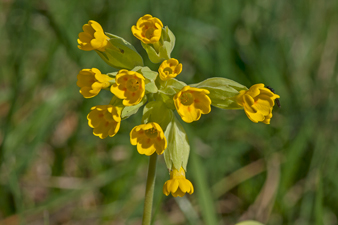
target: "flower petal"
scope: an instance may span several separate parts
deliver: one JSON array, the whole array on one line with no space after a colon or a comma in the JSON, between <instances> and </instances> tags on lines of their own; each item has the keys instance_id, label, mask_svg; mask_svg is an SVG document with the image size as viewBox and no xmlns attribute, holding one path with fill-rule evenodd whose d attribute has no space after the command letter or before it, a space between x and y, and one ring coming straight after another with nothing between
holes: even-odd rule
<instances>
[{"instance_id":1,"label":"flower petal","mask_svg":"<svg viewBox=\"0 0 338 225\"><path fill-rule=\"evenodd\" d=\"M178 183L177 179L173 179L175 180L172 180L171 184L170 182L169 190L171 193L175 193L177 190L179 186L179 181Z\"/></svg>"},{"instance_id":2,"label":"flower petal","mask_svg":"<svg viewBox=\"0 0 338 225\"><path fill-rule=\"evenodd\" d=\"M273 105L273 101L269 97L261 96L260 98L256 100L255 104L253 106L257 111L259 113L263 114L265 116L269 114L271 109Z\"/></svg>"},{"instance_id":3,"label":"flower petal","mask_svg":"<svg viewBox=\"0 0 338 225\"><path fill-rule=\"evenodd\" d=\"M108 132L110 128L109 124L111 123L107 122L104 122L99 125L99 126L94 128L93 130L93 134L96 136L98 136L102 139L106 138L108 136Z\"/></svg>"},{"instance_id":4,"label":"flower petal","mask_svg":"<svg viewBox=\"0 0 338 225\"><path fill-rule=\"evenodd\" d=\"M181 191L185 193L186 192L190 190L189 184L186 182L186 179L178 179L179 181L179 187Z\"/></svg>"},{"instance_id":5,"label":"flower petal","mask_svg":"<svg viewBox=\"0 0 338 225\"><path fill-rule=\"evenodd\" d=\"M188 184L190 188L189 192L188 190L187 193L192 194L194 192L194 188L191 182L187 179L186 180L186 181Z\"/></svg>"},{"instance_id":6,"label":"flower petal","mask_svg":"<svg viewBox=\"0 0 338 225\"><path fill-rule=\"evenodd\" d=\"M201 110L197 109L192 105L188 106L184 106L180 108L178 112L180 115L183 121L185 121L187 123L191 123L191 122L199 120L201 116Z\"/></svg>"},{"instance_id":7,"label":"flower petal","mask_svg":"<svg viewBox=\"0 0 338 225\"><path fill-rule=\"evenodd\" d=\"M201 111L203 114L207 114L210 113L211 109L211 100L205 93L197 92L193 92L194 100L194 104L195 108L201 110Z\"/></svg>"},{"instance_id":8,"label":"flower petal","mask_svg":"<svg viewBox=\"0 0 338 225\"><path fill-rule=\"evenodd\" d=\"M111 127L108 132L108 135L111 137L115 136L118 131L120 127L120 123L118 122L114 122L116 121L110 123L110 127Z\"/></svg>"},{"instance_id":9,"label":"flower petal","mask_svg":"<svg viewBox=\"0 0 338 225\"><path fill-rule=\"evenodd\" d=\"M167 197L170 193L170 191L168 191L168 183L171 181L169 180L168 182L167 180L163 186L163 192Z\"/></svg>"}]
</instances>

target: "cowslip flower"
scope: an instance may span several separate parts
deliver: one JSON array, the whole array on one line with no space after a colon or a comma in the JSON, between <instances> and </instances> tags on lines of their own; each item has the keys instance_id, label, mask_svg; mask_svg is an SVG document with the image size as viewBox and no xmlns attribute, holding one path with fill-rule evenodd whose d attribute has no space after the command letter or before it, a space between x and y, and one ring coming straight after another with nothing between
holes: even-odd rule
<instances>
[{"instance_id":1,"label":"cowslip flower","mask_svg":"<svg viewBox=\"0 0 338 225\"><path fill-rule=\"evenodd\" d=\"M109 38L105 35L103 30L100 24L95 21L89 19L88 24L83 25L83 30L84 32L79 33L79 39L77 39L79 45L78 46L79 49L87 51L95 50L104 51L108 43Z\"/></svg>"},{"instance_id":2,"label":"cowslip flower","mask_svg":"<svg viewBox=\"0 0 338 225\"><path fill-rule=\"evenodd\" d=\"M91 69L82 69L77 76L78 81L77 82L77 86L81 88L80 91L84 98L91 98L97 95L98 95L101 90L102 89L107 88L110 86L110 82L108 82L114 78L111 78L107 75L101 73L100 70L96 69L97 68L93 68Z\"/></svg>"},{"instance_id":3,"label":"cowslip flower","mask_svg":"<svg viewBox=\"0 0 338 225\"><path fill-rule=\"evenodd\" d=\"M163 193L167 196L171 193L173 197L178 197L176 196L182 197L187 193L191 194L194 192L194 188L192 184L189 180L185 178L185 172L183 168L181 166L180 170L178 170L174 168L170 173L170 180L166 181L163 187Z\"/></svg>"},{"instance_id":4,"label":"cowslip flower","mask_svg":"<svg viewBox=\"0 0 338 225\"><path fill-rule=\"evenodd\" d=\"M210 93L208 90L204 89L191 87L190 86L186 86L174 96L174 103L177 111L180 116L181 116L182 120L188 123L199 120L201 116L201 114L208 114L211 110L211 101L209 97L206 95Z\"/></svg>"},{"instance_id":5,"label":"cowslip flower","mask_svg":"<svg viewBox=\"0 0 338 225\"><path fill-rule=\"evenodd\" d=\"M158 70L159 74L161 80L165 81L175 77L181 73L182 69L182 64L177 60L173 58L171 58L171 59L163 61L160 66Z\"/></svg>"},{"instance_id":6,"label":"cowslip flower","mask_svg":"<svg viewBox=\"0 0 338 225\"><path fill-rule=\"evenodd\" d=\"M145 79L142 74L139 73L134 71L130 71L123 69L121 70L120 70L116 76L115 81L115 85L114 83L111 87L111 92L115 95L120 99L123 99L123 105L128 106L136 105L137 104L141 101L144 96L145 92Z\"/></svg>"},{"instance_id":7,"label":"cowslip flower","mask_svg":"<svg viewBox=\"0 0 338 225\"><path fill-rule=\"evenodd\" d=\"M136 25L132 26L131 30L132 30L133 35L144 43L147 44L152 44L158 42L160 39L163 26L162 22L159 19L148 14L146 14L137 21Z\"/></svg>"},{"instance_id":8,"label":"cowslip flower","mask_svg":"<svg viewBox=\"0 0 338 225\"><path fill-rule=\"evenodd\" d=\"M256 123L261 122L266 124L270 124L270 120L272 117L272 110L275 103L275 99L280 98L280 96L274 93L264 86L264 84L256 84L251 86L249 90L244 90L240 91L240 93L237 97L237 103L243 107L246 114L250 120Z\"/></svg>"},{"instance_id":9,"label":"cowslip flower","mask_svg":"<svg viewBox=\"0 0 338 225\"><path fill-rule=\"evenodd\" d=\"M142 124L135 127L134 127L130 133L130 141L132 145L137 145L137 151L141 154L147 155L148 156L152 155L155 151L158 155L162 154L167 147L167 141L164 135L164 133L161 127L157 123L153 122L150 123L144 124Z\"/></svg>"},{"instance_id":10,"label":"cowslip flower","mask_svg":"<svg viewBox=\"0 0 338 225\"><path fill-rule=\"evenodd\" d=\"M106 138L108 136L113 137L118 131L120 127L121 119L121 114L122 108L113 106L114 105L99 105L91 108L91 112L87 115L88 123L88 124L91 128L95 128L93 130L93 134L96 136L100 137L102 139Z\"/></svg>"}]
</instances>

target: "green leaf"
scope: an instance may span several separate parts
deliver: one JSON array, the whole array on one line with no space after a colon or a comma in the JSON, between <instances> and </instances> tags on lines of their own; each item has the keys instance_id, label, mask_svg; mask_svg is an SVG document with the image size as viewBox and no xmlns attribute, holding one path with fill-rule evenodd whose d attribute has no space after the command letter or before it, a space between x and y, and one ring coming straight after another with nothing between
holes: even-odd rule
<instances>
[{"instance_id":1,"label":"green leaf","mask_svg":"<svg viewBox=\"0 0 338 225\"><path fill-rule=\"evenodd\" d=\"M214 78L210 78L196 84L192 84L189 86L206 89L211 93L207 96L209 96L212 102L211 104L216 107L224 109L242 109L242 106L238 105L236 99L236 97L239 93L239 91L244 90L249 90L245 86L226 78L216 77Z\"/></svg>"},{"instance_id":2,"label":"green leaf","mask_svg":"<svg viewBox=\"0 0 338 225\"><path fill-rule=\"evenodd\" d=\"M130 116L138 112L139 108L143 106L147 101L147 97L145 95L144 97L140 103L136 105L132 106L128 106L124 107L124 109L122 111L121 116L122 120L129 118Z\"/></svg>"},{"instance_id":3,"label":"green leaf","mask_svg":"<svg viewBox=\"0 0 338 225\"><path fill-rule=\"evenodd\" d=\"M187 135L181 124L179 122L175 116L174 115L171 121L168 125L165 131L165 135L167 140L168 145L166 150L164 152L164 158L168 169L171 170L173 167L178 170L179 170L181 166L186 172L186 168L189 156L190 148L190 146L188 142Z\"/></svg>"},{"instance_id":4,"label":"green leaf","mask_svg":"<svg viewBox=\"0 0 338 225\"><path fill-rule=\"evenodd\" d=\"M247 221L243 221L239 223L235 224L238 225L265 225L261 223L256 221L248 220Z\"/></svg>"}]
</instances>

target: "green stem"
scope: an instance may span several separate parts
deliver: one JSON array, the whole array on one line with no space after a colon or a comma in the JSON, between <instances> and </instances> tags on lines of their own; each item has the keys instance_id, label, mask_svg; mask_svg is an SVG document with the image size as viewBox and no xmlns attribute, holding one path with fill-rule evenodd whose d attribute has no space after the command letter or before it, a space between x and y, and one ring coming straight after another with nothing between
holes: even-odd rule
<instances>
[{"instance_id":1,"label":"green stem","mask_svg":"<svg viewBox=\"0 0 338 225\"><path fill-rule=\"evenodd\" d=\"M156 152L150 156L149 163L148 174L146 188L145 196L144 207L143 218L142 225L150 225L151 223L152 212L153 196L154 192L155 180L156 168L157 156Z\"/></svg>"}]
</instances>

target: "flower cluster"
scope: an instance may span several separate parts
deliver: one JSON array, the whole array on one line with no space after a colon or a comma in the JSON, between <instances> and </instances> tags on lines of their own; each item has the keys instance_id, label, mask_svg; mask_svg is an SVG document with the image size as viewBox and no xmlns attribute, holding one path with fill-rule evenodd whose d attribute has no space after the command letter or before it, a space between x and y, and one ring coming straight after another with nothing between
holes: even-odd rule
<instances>
[{"instance_id":1,"label":"flower cluster","mask_svg":"<svg viewBox=\"0 0 338 225\"><path fill-rule=\"evenodd\" d=\"M140 18L131 29L134 36L139 39L149 58L154 63L161 63L156 72L143 65L143 59L133 46L124 39L116 35L104 32L100 24L91 20L83 26L83 32L79 33L78 48L85 51L95 51L102 59L117 70L103 74L98 68L83 69L79 72L77 84L84 98L92 98L96 96L103 90L111 91L112 100L106 105L99 105L92 107L87 117L89 126L93 129L93 134L101 138L113 137L119 130L122 121L136 113L144 105L142 123L135 126L130 132L130 143L135 146L139 154L148 156L163 154L171 178L163 185L163 192L166 196L171 193L174 197L183 196L187 193L191 194L195 191L192 183L185 176L190 148L187 137L182 125L173 112L176 111L184 122L189 123L200 120L202 114L208 114L211 110L211 105L223 109L243 109L250 120L256 123L261 122L269 124L272 117L272 110L276 99L281 97L262 84L255 84L250 89L234 81L224 78L211 78L196 84L186 84L176 79L182 72L182 64L176 59L170 57L175 44L175 37L168 27L163 25L162 21L148 14Z\"/></svg>"}]
</instances>

